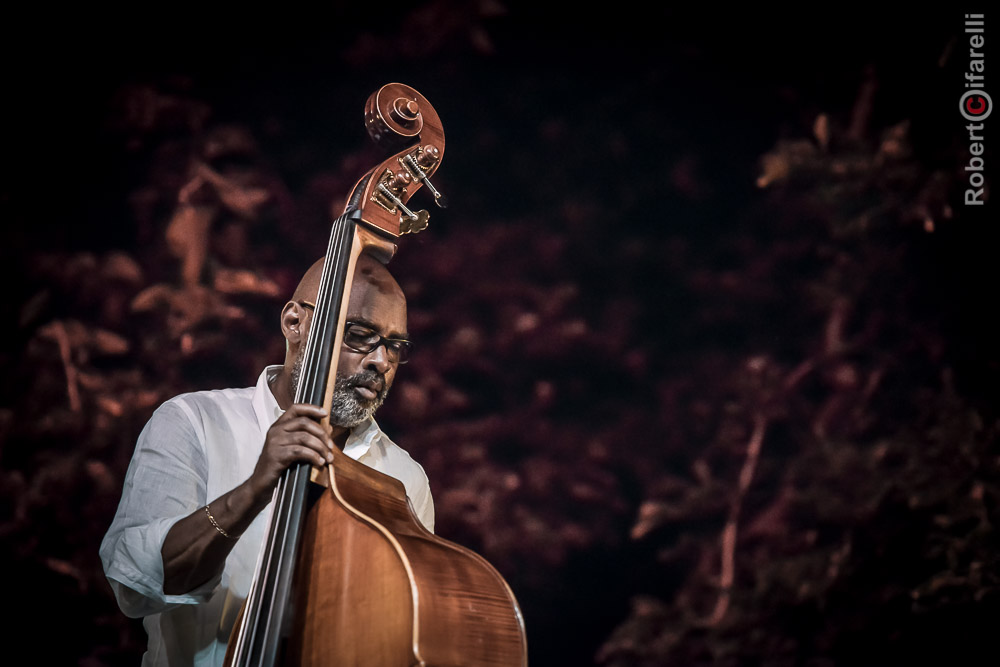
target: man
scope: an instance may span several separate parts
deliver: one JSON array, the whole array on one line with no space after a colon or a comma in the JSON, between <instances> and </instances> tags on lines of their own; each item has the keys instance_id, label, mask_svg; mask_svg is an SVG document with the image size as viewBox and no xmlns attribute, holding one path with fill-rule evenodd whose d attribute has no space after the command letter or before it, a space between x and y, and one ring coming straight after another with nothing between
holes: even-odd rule
<instances>
[{"instance_id":1,"label":"man","mask_svg":"<svg viewBox=\"0 0 1000 667\"><path fill-rule=\"evenodd\" d=\"M247 596L266 527L267 509L276 483L288 467L299 462L320 466L331 460L333 447L338 444L347 455L400 480L421 523L433 531L434 513L428 482L422 468L381 432L371 417L384 399L408 350L405 296L384 265L364 255L358 261L347 316L348 326L339 359L329 434L318 423L325 415L323 408L293 402L322 269L322 259L310 268L281 313L281 328L288 345L284 365L265 368L255 387L184 394L162 404L141 433L125 481L122 501L100 549L105 571L125 615L142 618L150 640L142 665L221 665L235 617Z\"/></svg>"}]
</instances>

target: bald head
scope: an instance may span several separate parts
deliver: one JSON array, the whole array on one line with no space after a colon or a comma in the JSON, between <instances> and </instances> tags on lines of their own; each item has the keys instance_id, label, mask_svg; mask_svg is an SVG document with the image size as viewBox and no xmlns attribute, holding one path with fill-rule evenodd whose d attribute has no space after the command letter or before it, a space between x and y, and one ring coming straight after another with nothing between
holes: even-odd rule
<instances>
[{"instance_id":1,"label":"bald head","mask_svg":"<svg viewBox=\"0 0 1000 667\"><path fill-rule=\"evenodd\" d=\"M307 301L315 303L321 279L325 258L321 258L314 263L306 272L301 279L292 296L292 301Z\"/></svg>"},{"instance_id":2,"label":"bald head","mask_svg":"<svg viewBox=\"0 0 1000 667\"><path fill-rule=\"evenodd\" d=\"M405 303L405 295L400 287L385 265L367 254L362 254L357 260L354 277L355 289L352 289L352 302L355 297L355 291L359 282L368 283L377 293L387 296L397 297ZM305 273L295 290L292 297L292 301L308 301L315 304L320 284L325 258L320 258Z\"/></svg>"}]
</instances>

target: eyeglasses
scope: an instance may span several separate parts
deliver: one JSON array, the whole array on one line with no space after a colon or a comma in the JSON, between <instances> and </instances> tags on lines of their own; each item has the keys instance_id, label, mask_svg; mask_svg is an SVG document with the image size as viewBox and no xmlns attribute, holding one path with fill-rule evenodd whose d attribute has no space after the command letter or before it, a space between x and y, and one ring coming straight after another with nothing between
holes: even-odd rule
<instances>
[{"instance_id":1,"label":"eyeglasses","mask_svg":"<svg viewBox=\"0 0 1000 667\"><path fill-rule=\"evenodd\" d=\"M347 321L345 325L344 344L352 350L360 353L367 354L375 350L381 345L385 346L388 358L395 363L404 364L408 361L412 347L412 342L406 339L383 337L378 332L363 324ZM299 301L301 305L311 310L315 310L315 305L305 301Z\"/></svg>"}]
</instances>

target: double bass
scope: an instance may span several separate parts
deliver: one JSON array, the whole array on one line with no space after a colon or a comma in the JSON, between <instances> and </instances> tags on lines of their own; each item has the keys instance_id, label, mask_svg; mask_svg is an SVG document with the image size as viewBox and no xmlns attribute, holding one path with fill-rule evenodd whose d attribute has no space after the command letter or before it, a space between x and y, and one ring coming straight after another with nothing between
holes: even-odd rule
<instances>
[{"instance_id":1,"label":"double bass","mask_svg":"<svg viewBox=\"0 0 1000 667\"><path fill-rule=\"evenodd\" d=\"M503 578L482 556L428 532L414 515L401 483L336 451L332 463L319 470L303 463L286 470L274 491L271 514L250 593L230 638L225 665L233 667L254 667L355 665L361 667L513 667L528 664L524 621L514 595ZM365 174L354 187L341 214L333 222L316 305L294 402L324 406L329 415L356 261L365 252L385 264L394 256L398 237L425 229L429 213L410 210L406 203L423 184L442 208L446 201L430 182L444 154L444 131L436 111L420 93L406 85L391 82L372 94L365 105L365 126L376 143L406 142L403 148Z\"/></svg>"}]
</instances>

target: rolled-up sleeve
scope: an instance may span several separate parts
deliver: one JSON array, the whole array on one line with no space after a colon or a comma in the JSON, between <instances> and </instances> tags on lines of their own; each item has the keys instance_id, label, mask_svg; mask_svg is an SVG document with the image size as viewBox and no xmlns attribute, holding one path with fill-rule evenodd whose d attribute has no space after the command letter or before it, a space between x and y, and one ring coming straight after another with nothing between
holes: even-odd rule
<instances>
[{"instance_id":1,"label":"rolled-up sleeve","mask_svg":"<svg viewBox=\"0 0 1000 667\"><path fill-rule=\"evenodd\" d=\"M166 403L155 412L140 434L125 480L122 498L112 524L101 545L100 552L105 572L123 612L130 617L140 617L160 612L179 604L193 604L205 601L220 582L219 576L184 595L164 595L163 590L163 567L161 549L167 534L174 524L207 502L207 459L199 432L200 421L181 400L175 399Z\"/></svg>"}]
</instances>

